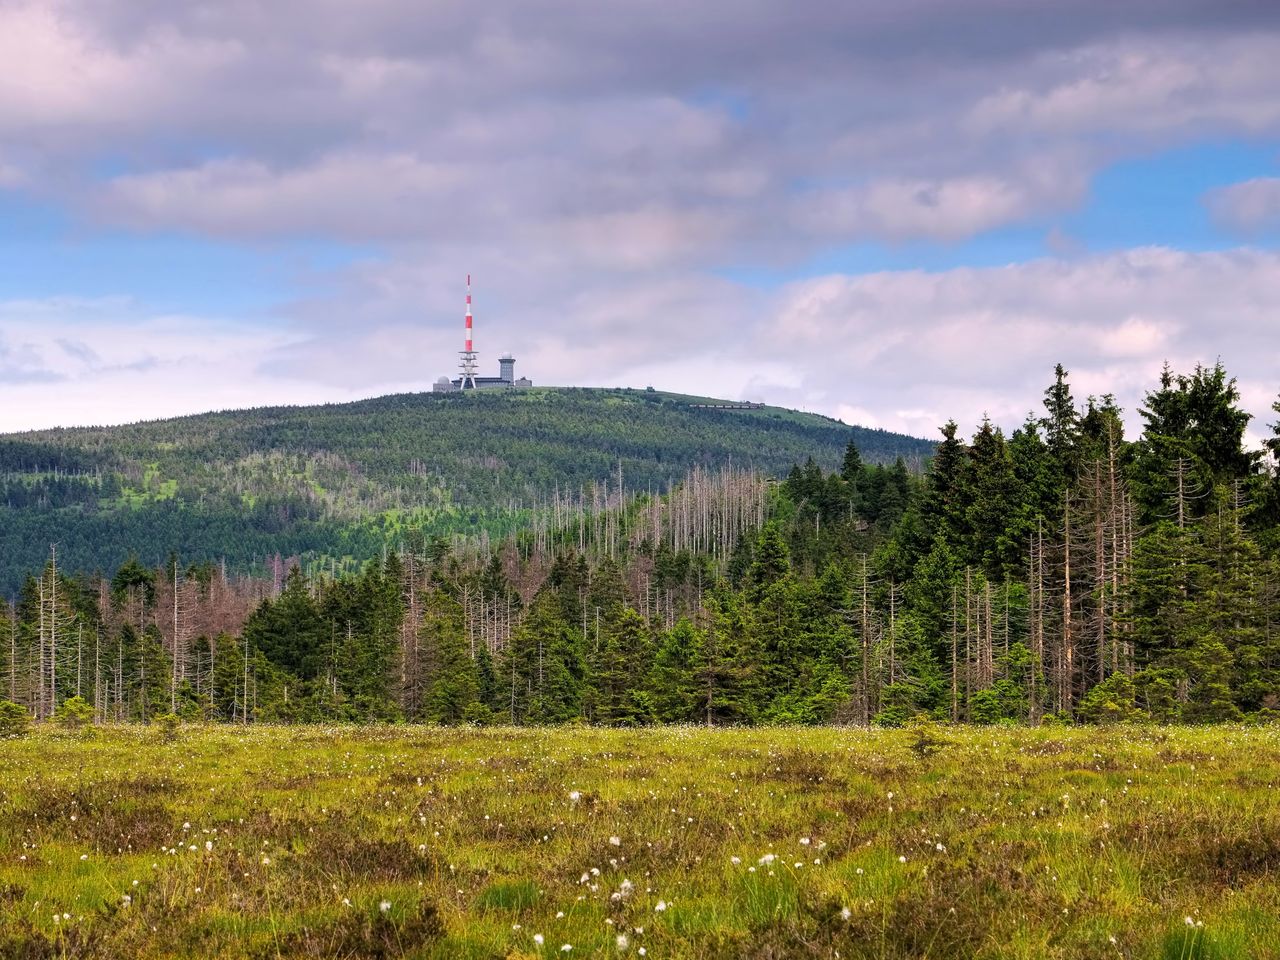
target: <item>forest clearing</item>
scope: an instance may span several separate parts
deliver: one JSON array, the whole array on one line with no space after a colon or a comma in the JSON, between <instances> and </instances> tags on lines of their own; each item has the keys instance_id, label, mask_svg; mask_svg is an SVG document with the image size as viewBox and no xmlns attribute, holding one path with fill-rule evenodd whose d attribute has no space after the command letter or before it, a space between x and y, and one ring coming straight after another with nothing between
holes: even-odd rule
<instances>
[{"instance_id":1,"label":"forest clearing","mask_svg":"<svg viewBox=\"0 0 1280 960\"><path fill-rule=\"evenodd\" d=\"M1273 958L1280 943L1280 729L1269 727L980 728L927 725L902 730L834 728L658 729L197 726L165 729L132 725L37 731L0 744L0 955L7 957L525 957L566 956L726 957Z\"/></svg>"}]
</instances>

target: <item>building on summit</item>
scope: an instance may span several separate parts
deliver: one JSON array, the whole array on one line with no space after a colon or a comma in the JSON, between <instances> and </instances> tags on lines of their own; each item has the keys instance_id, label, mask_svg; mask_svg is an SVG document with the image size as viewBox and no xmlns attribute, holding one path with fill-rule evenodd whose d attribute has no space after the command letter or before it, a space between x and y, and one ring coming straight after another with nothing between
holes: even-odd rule
<instances>
[{"instance_id":1,"label":"building on summit","mask_svg":"<svg viewBox=\"0 0 1280 960\"><path fill-rule=\"evenodd\" d=\"M477 375L478 363L478 352L474 350L471 284L471 279L468 273L467 282L464 350L460 352L460 377L451 380L447 377L440 377L434 385L433 392L450 392L475 389L518 388L532 387L532 381L523 377L516 379L514 374L515 358L509 354L499 358L499 377L482 377Z\"/></svg>"},{"instance_id":2,"label":"building on summit","mask_svg":"<svg viewBox=\"0 0 1280 960\"><path fill-rule=\"evenodd\" d=\"M499 359L500 369L498 377L486 377L471 375L465 378L459 377L452 380L443 376L436 381L433 388L434 392L450 392L469 389L522 388L533 387L532 381L524 377L516 378L514 374L515 358L508 355Z\"/></svg>"}]
</instances>

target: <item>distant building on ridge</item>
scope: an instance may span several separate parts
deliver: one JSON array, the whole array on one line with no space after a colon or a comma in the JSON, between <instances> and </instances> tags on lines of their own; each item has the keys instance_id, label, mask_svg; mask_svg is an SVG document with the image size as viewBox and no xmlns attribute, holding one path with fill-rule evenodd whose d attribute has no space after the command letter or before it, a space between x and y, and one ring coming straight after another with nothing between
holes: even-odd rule
<instances>
[{"instance_id":1,"label":"distant building on ridge","mask_svg":"<svg viewBox=\"0 0 1280 960\"><path fill-rule=\"evenodd\" d=\"M532 381L526 378L515 379L515 358L508 353L499 359L499 377L482 377L477 375L478 363L478 352L474 350L471 281L469 273L467 279L466 309L464 335L464 350L460 352L460 376L452 381L447 377L438 378L432 391L440 393L475 389L526 388L533 386Z\"/></svg>"}]
</instances>

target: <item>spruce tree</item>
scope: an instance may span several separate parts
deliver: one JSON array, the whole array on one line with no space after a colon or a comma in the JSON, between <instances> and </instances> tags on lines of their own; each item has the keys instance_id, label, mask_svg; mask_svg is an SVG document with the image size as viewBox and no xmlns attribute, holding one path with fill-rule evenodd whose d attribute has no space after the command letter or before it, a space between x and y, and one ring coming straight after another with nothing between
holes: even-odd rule
<instances>
[{"instance_id":1,"label":"spruce tree","mask_svg":"<svg viewBox=\"0 0 1280 960\"><path fill-rule=\"evenodd\" d=\"M970 469L970 486L965 516L969 542L966 560L983 567L989 576L999 578L1016 575L1020 572L1023 547L1018 526L1009 522L1017 514L1018 498L1017 479L1010 451L1000 430L985 418L969 449Z\"/></svg>"},{"instance_id":2,"label":"spruce tree","mask_svg":"<svg viewBox=\"0 0 1280 960\"><path fill-rule=\"evenodd\" d=\"M697 673L703 661L704 634L686 618L680 618L672 630L661 634L645 683L645 699L651 706L653 719L663 723L686 723L699 721L700 689Z\"/></svg>"},{"instance_id":3,"label":"spruce tree","mask_svg":"<svg viewBox=\"0 0 1280 960\"><path fill-rule=\"evenodd\" d=\"M462 606L456 599L439 590L433 590L423 598L423 616L419 636L424 668L423 719L442 724L458 724L468 717L469 711L480 699L481 692L478 672L467 642Z\"/></svg>"}]
</instances>

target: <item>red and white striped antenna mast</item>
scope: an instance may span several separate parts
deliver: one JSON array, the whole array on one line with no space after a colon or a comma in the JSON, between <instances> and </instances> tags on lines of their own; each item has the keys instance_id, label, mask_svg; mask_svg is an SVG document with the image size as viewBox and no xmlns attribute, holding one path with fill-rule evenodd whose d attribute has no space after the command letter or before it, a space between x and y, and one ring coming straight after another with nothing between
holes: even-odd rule
<instances>
[{"instance_id":1,"label":"red and white striped antenna mast","mask_svg":"<svg viewBox=\"0 0 1280 960\"><path fill-rule=\"evenodd\" d=\"M471 277L468 273L466 281L465 349L460 353L461 359L461 376L460 389L474 389L478 386L476 380L477 372L477 353L474 349L473 340L473 321L472 306Z\"/></svg>"}]
</instances>

